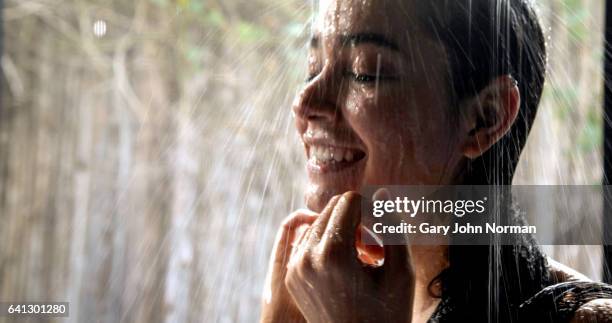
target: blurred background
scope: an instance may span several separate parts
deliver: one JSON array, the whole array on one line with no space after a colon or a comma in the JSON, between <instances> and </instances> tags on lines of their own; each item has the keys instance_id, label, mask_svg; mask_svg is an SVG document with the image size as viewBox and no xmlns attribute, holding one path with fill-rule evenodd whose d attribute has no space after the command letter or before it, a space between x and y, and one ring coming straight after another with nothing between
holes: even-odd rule
<instances>
[{"instance_id":1,"label":"blurred background","mask_svg":"<svg viewBox=\"0 0 612 323\"><path fill-rule=\"evenodd\" d=\"M303 0L3 0L2 98L0 108L0 301L70 301L70 317L56 322L254 322L259 312L259 301L271 245L279 220L303 204L304 163L292 122L289 105L305 76L306 50L312 2ZM547 87L515 184L600 184L602 179L603 0L542 0L537 2L549 38L549 71ZM596 279L600 279L601 255L600 246L546 246L548 254ZM13 322L1 316L0 322Z\"/></svg>"}]
</instances>

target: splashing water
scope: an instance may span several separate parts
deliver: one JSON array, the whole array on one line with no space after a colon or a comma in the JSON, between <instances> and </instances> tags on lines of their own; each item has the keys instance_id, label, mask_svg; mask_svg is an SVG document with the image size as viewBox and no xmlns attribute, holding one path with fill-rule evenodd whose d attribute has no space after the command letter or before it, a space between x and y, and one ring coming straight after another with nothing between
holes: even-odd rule
<instances>
[{"instance_id":1,"label":"splashing water","mask_svg":"<svg viewBox=\"0 0 612 323\"><path fill-rule=\"evenodd\" d=\"M315 2L286 0L230 1L137 1L127 4L93 1L72 3L6 0L3 12L6 25L2 66L6 79L0 123L1 168L0 233L0 290L5 300L70 300L72 313L66 322L81 322L95 316L99 322L251 322L258 314L271 244L281 219L304 204L303 197L309 186L304 170L306 159L293 124L291 104L307 73L307 44L319 5ZM537 3L546 32L549 55L547 82L542 102L514 184L599 184L601 176L601 124L603 32L603 1L547 1ZM554 258L598 280L602 260L597 248L577 246L551 246L544 248ZM378 107L384 61L379 53L375 62L376 88L371 98ZM419 43L412 44L415 65L427 64ZM91 27L104 20L104 37L96 37ZM403 153L399 158L401 166L412 157ZM352 106L355 114L364 113L359 105Z\"/></svg>"}]
</instances>

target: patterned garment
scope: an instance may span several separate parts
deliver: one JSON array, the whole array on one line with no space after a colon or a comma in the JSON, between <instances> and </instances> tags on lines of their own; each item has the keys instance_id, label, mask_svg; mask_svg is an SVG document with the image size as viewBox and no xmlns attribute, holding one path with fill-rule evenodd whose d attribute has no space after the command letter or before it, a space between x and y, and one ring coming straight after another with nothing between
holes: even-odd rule
<instances>
[{"instance_id":1,"label":"patterned garment","mask_svg":"<svg viewBox=\"0 0 612 323\"><path fill-rule=\"evenodd\" d=\"M523 303L520 307L520 315L524 318L529 318L530 321L539 322L568 322L574 317L574 313L583 305L593 300L600 299L612 299L612 286L606 284L593 282L566 282L547 287Z\"/></svg>"},{"instance_id":2,"label":"patterned garment","mask_svg":"<svg viewBox=\"0 0 612 323\"><path fill-rule=\"evenodd\" d=\"M570 322L577 310L583 305L595 299L612 299L612 286L606 284L594 282L565 282L554 285L545 288L519 306L517 315L518 319L498 318L503 321L518 322L559 323ZM430 323L453 322L463 322L449 298L443 298L437 309L428 322ZM496 322L499 320L490 317L484 321L491 322Z\"/></svg>"}]
</instances>

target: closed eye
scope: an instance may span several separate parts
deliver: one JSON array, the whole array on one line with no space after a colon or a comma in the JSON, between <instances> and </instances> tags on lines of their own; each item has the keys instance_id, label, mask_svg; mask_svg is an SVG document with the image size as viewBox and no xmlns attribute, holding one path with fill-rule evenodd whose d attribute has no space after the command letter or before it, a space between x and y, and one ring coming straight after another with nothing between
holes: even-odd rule
<instances>
[{"instance_id":1,"label":"closed eye","mask_svg":"<svg viewBox=\"0 0 612 323\"><path fill-rule=\"evenodd\" d=\"M347 71L346 73L345 71L345 76L353 79L353 81L360 83L373 83L377 81L383 81L392 80L396 80L397 78L393 76L381 75L375 76L377 75L364 74L360 74L349 71Z\"/></svg>"},{"instance_id":2,"label":"closed eye","mask_svg":"<svg viewBox=\"0 0 612 323\"><path fill-rule=\"evenodd\" d=\"M380 75L376 76L376 75L354 73L350 71L344 72L344 76L350 78L354 81L360 83L373 83L377 81L382 81L395 80L398 78L394 76ZM304 81L308 83L315 79L320 73L314 73L316 74L311 74L306 77Z\"/></svg>"}]
</instances>

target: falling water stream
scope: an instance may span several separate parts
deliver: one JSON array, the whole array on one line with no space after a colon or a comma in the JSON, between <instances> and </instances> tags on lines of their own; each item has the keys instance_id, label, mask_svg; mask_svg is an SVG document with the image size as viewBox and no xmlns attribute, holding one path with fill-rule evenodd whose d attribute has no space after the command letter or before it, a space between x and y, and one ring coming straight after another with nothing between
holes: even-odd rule
<instances>
[{"instance_id":1,"label":"falling water stream","mask_svg":"<svg viewBox=\"0 0 612 323\"><path fill-rule=\"evenodd\" d=\"M295 0L219 1L204 0L72 1L6 0L4 4L3 110L0 127L0 231L0 300L70 301L70 317L51 322L253 322L260 311L261 294L273 240L281 220L296 209L307 207L303 197L311 190L305 170L306 156L294 124L293 102L307 82L309 44L322 3ZM545 32L549 54L546 85L538 114L513 184L546 185L600 184L601 180L602 115L603 0L549 0L536 3ZM600 246L544 246L545 253L596 280L600 279L601 259ZM375 56L376 86L371 99L378 107L383 89L384 59ZM412 157L402 152L397 158L403 166ZM388 135L385 139L404 144L405 138ZM420 131L428 125L408 125L408 131ZM360 105L349 106L355 115L364 114ZM367 7L371 1L355 1L355 6ZM425 64L430 57L420 57L416 64ZM527 215L530 222L537 223L539 218ZM22 322L1 317L0 322ZM415 54L424 44L414 43ZM437 82L432 75L426 82Z\"/></svg>"}]
</instances>

